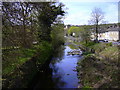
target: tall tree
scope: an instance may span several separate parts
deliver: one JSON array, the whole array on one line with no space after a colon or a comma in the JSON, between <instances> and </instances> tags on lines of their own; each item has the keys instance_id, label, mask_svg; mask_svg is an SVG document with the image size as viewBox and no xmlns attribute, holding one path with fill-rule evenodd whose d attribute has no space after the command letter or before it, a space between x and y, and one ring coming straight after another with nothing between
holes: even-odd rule
<instances>
[{"instance_id":1,"label":"tall tree","mask_svg":"<svg viewBox=\"0 0 120 90\"><path fill-rule=\"evenodd\" d=\"M91 18L89 22L94 25L95 25L95 41L98 42L98 38L99 28L99 24L103 21L104 17L104 15L103 11L99 8L94 8L93 11L92 9Z\"/></svg>"},{"instance_id":2,"label":"tall tree","mask_svg":"<svg viewBox=\"0 0 120 90\"><path fill-rule=\"evenodd\" d=\"M84 41L86 45L89 41L90 42L91 37L89 36L91 35L90 26L85 26L87 25L83 26L83 28L80 32L80 36L81 36L83 43Z\"/></svg>"},{"instance_id":3,"label":"tall tree","mask_svg":"<svg viewBox=\"0 0 120 90\"><path fill-rule=\"evenodd\" d=\"M39 34L40 40L51 41L51 36L50 38L51 29L52 31L51 25L54 24L54 23L58 17L63 16L64 16L64 12L65 13L62 9L63 5L64 6L62 3L50 2L44 2L42 3L42 2L38 4L38 2L36 6L38 7L36 7L38 10L38 15L39 13L38 18L40 28L38 32L39 32Z\"/></svg>"},{"instance_id":4,"label":"tall tree","mask_svg":"<svg viewBox=\"0 0 120 90\"><path fill-rule=\"evenodd\" d=\"M7 46L8 42L11 44L13 45L11 46L16 46L29 47L29 46L33 44L31 43L35 40L33 40L34 32L36 29L35 27L32 27L35 25L36 19L34 15L34 10L32 10L36 7L32 7L34 6L30 3L28 2L3 2L3 8L2 6L3 14L3 40L4 38L3 44L7 43L6 44ZM32 29L34 28L34 30Z\"/></svg>"},{"instance_id":5,"label":"tall tree","mask_svg":"<svg viewBox=\"0 0 120 90\"><path fill-rule=\"evenodd\" d=\"M9 41L9 46L19 46L27 48L31 47L33 42L37 35L36 34L38 34L38 35L41 41L42 40L51 41L51 37L50 35L52 28L51 26L54 24L59 17L64 16L63 6L65 6L61 3L57 2L3 2L3 8L2 6L3 12L3 43L7 45ZM34 34L35 33L35 36Z\"/></svg>"}]
</instances>

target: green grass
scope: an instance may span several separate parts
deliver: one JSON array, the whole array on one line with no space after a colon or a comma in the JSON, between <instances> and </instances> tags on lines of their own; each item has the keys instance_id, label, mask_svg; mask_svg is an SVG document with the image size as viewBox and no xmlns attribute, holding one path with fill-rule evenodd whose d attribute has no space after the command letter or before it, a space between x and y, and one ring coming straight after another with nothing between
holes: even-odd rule
<instances>
[{"instance_id":1,"label":"green grass","mask_svg":"<svg viewBox=\"0 0 120 90\"><path fill-rule=\"evenodd\" d=\"M79 49L79 48L72 44L71 45L67 45L72 49Z\"/></svg>"},{"instance_id":2,"label":"green grass","mask_svg":"<svg viewBox=\"0 0 120 90\"><path fill-rule=\"evenodd\" d=\"M118 74L118 68L117 70L118 66L117 67L118 63L118 60L119 50L117 46L112 46L111 43L96 43L96 44L89 46L88 49L92 49L91 48L95 50L95 53L91 53L87 51L83 53L84 57L84 58L77 63L78 64L77 69L78 73L78 77L82 77L80 79L82 85L83 83L84 87L81 89L85 89L91 87L92 87L99 81L103 79L105 78L103 77L111 77L112 81L111 82L107 82L106 86L108 84L110 85L107 87L112 87L116 86L118 87L120 86L116 83L114 82L118 82L117 79L118 77L116 73L113 72L117 72ZM102 86L105 87L105 85ZM82 75L81 73L82 71ZM101 81L100 83L102 83Z\"/></svg>"},{"instance_id":3,"label":"green grass","mask_svg":"<svg viewBox=\"0 0 120 90\"><path fill-rule=\"evenodd\" d=\"M99 56L103 57L105 59L111 59L112 61L115 60L113 61L118 60L119 51L117 50L119 50L118 47L113 46L115 47L111 46L104 49L104 50L99 53Z\"/></svg>"},{"instance_id":4,"label":"green grass","mask_svg":"<svg viewBox=\"0 0 120 90\"><path fill-rule=\"evenodd\" d=\"M88 47L95 45L96 45L96 43L92 41L85 43L86 42L81 42L79 43L85 46Z\"/></svg>"},{"instance_id":5,"label":"green grass","mask_svg":"<svg viewBox=\"0 0 120 90\"><path fill-rule=\"evenodd\" d=\"M92 87L88 86L85 86L81 89L84 90L93 90Z\"/></svg>"},{"instance_id":6,"label":"green grass","mask_svg":"<svg viewBox=\"0 0 120 90\"><path fill-rule=\"evenodd\" d=\"M12 51L9 52L13 54L8 54L3 57L7 57L5 61L3 61L3 73L2 71L3 75L9 74L13 72L14 72L14 70L18 67L19 67L24 63L29 60L30 60L30 58L34 55L35 51L35 50L30 49L32 50L28 49L23 49L25 50L20 50L14 51L16 50Z\"/></svg>"},{"instance_id":7,"label":"green grass","mask_svg":"<svg viewBox=\"0 0 120 90\"><path fill-rule=\"evenodd\" d=\"M3 75L9 74L13 73L16 68L19 67L28 60L31 58L26 57L28 58L19 58L18 61L17 61L14 63L9 64L7 67L3 67Z\"/></svg>"},{"instance_id":8,"label":"green grass","mask_svg":"<svg viewBox=\"0 0 120 90\"><path fill-rule=\"evenodd\" d=\"M81 43L79 42L73 42L77 45L79 45Z\"/></svg>"},{"instance_id":9,"label":"green grass","mask_svg":"<svg viewBox=\"0 0 120 90\"><path fill-rule=\"evenodd\" d=\"M36 56L37 62L39 64L44 64L46 60L48 60L52 54L52 47L50 43L46 42L43 42L39 45L35 45L34 47L30 49L22 48L15 50L11 50L3 51L3 59L4 57L3 64L3 75L8 75L15 71L17 67L18 68L19 67L27 61L29 60L34 56Z\"/></svg>"}]
</instances>

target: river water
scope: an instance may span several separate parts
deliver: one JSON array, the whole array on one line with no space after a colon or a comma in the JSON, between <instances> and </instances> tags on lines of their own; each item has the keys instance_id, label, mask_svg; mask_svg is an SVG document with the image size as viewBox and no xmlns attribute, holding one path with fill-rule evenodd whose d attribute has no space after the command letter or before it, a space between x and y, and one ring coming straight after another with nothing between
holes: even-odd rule
<instances>
[{"instance_id":1,"label":"river water","mask_svg":"<svg viewBox=\"0 0 120 90\"><path fill-rule=\"evenodd\" d=\"M37 78L38 82L35 85L34 89L39 88L42 86L43 87L48 88L46 87L51 88L76 88L78 87L78 83L79 81L77 77L77 73L76 68L78 60L82 59L81 58L81 56L77 55L71 56L73 55L67 55L67 52L73 50L71 49L67 46L65 46L63 47L59 49L58 48L58 53L53 57L49 65L49 70L46 71L43 75L42 77L40 73L38 80Z\"/></svg>"}]
</instances>

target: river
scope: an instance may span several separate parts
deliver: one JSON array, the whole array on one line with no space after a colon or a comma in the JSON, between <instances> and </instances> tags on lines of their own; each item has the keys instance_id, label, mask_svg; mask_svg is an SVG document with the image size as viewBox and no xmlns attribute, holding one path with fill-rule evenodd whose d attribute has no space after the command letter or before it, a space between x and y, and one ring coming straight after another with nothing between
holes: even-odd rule
<instances>
[{"instance_id":1,"label":"river","mask_svg":"<svg viewBox=\"0 0 120 90\"><path fill-rule=\"evenodd\" d=\"M77 55L67 55L67 52L71 50L73 50L68 47L69 46L65 46L63 47L58 49L58 53L53 57L49 65L49 68L46 69L44 73L40 73L38 76L37 81L35 84L34 89L38 88L42 88L40 87L45 88L76 88L78 87L78 83L79 81L77 77L77 73L76 68L78 60L82 59L81 58L81 56Z\"/></svg>"}]
</instances>

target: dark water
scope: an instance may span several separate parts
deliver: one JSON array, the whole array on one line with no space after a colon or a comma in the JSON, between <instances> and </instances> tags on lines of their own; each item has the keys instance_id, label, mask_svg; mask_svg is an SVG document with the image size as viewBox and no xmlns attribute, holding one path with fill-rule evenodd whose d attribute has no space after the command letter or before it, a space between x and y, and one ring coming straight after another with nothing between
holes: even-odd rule
<instances>
[{"instance_id":1,"label":"dark water","mask_svg":"<svg viewBox=\"0 0 120 90\"><path fill-rule=\"evenodd\" d=\"M69 55L68 57L67 52L71 50L73 49L71 49L67 46L65 46L60 48L59 47L58 51L51 61L50 65L49 63L49 68L47 69L46 70L44 73L40 73L39 78L37 79L38 81L35 86L34 89L42 87L49 88L77 88L78 86L78 81L76 68L77 64L77 61L81 59L81 56L77 55L71 56L73 55Z\"/></svg>"}]
</instances>

